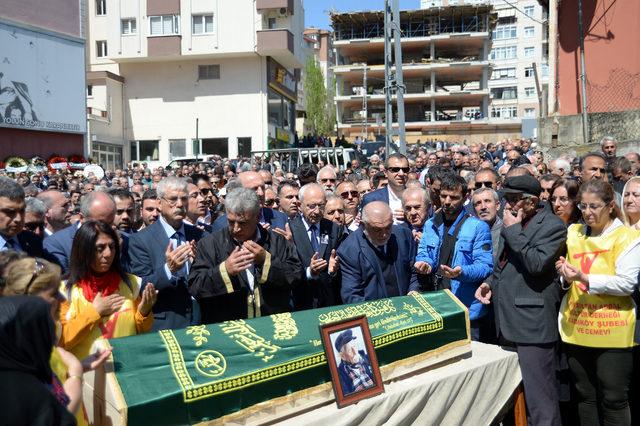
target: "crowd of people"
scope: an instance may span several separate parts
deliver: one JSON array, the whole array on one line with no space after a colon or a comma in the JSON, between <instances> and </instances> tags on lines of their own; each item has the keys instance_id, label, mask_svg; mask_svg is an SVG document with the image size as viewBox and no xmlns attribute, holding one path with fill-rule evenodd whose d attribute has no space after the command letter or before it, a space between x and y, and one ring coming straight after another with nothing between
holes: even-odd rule
<instances>
[{"instance_id":1,"label":"crowd of people","mask_svg":"<svg viewBox=\"0 0 640 426\"><path fill-rule=\"evenodd\" d=\"M636 331L636 301L640 268L640 154L633 152L618 156L616 139L604 138L599 152L548 159L528 140L507 140L494 144L455 145L439 142L412 145L407 155L379 153L353 160L341 170L332 165L303 163L295 170L283 170L278 158L226 160L187 165L173 170L132 163L127 169L106 170L104 177L60 171L0 176L0 377L3 396L1 424L86 424L81 395L83 373L101 365L109 356L108 345L96 350L97 341L161 330L448 289L469 309L471 339L501 345L518 352L530 424L541 425L569 424L577 419L566 415L573 406L582 425L631 424L634 368L634 347L640 336Z\"/></svg>"}]
</instances>

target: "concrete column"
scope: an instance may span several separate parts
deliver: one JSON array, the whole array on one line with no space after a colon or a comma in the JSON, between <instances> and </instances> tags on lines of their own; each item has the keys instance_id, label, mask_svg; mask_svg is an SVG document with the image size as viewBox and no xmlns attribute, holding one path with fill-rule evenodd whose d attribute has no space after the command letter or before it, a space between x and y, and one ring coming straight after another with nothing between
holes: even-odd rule
<instances>
[{"instance_id":1,"label":"concrete column","mask_svg":"<svg viewBox=\"0 0 640 426\"><path fill-rule=\"evenodd\" d=\"M433 41L430 41L430 57L431 61L434 61L435 59L435 45Z\"/></svg>"},{"instance_id":2,"label":"concrete column","mask_svg":"<svg viewBox=\"0 0 640 426\"><path fill-rule=\"evenodd\" d=\"M430 80L431 88L430 90L435 93L436 89L436 75L435 70L431 70Z\"/></svg>"},{"instance_id":3,"label":"concrete column","mask_svg":"<svg viewBox=\"0 0 640 426\"><path fill-rule=\"evenodd\" d=\"M489 96L487 95L488 96L484 96L483 95L481 108L482 116L486 118L489 118L488 107L488 102Z\"/></svg>"},{"instance_id":4,"label":"concrete column","mask_svg":"<svg viewBox=\"0 0 640 426\"><path fill-rule=\"evenodd\" d=\"M432 98L431 101L431 122L435 122L436 120L436 113L435 98Z\"/></svg>"},{"instance_id":5,"label":"concrete column","mask_svg":"<svg viewBox=\"0 0 640 426\"><path fill-rule=\"evenodd\" d=\"M487 88L488 80L488 69L487 67L483 67L481 80L479 85L479 89L482 90L486 89Z\"/></svg>"}]
</instances>

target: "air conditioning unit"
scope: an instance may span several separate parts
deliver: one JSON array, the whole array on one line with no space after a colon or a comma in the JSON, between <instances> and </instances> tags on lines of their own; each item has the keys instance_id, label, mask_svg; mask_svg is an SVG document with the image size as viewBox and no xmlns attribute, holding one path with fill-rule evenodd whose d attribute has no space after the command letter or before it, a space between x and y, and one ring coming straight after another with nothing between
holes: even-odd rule
<instances>
[{"instance_id":1,"label":"air conditioning unit","mask_svg":"<svg viewBox=\"0 0 640 426\"><path fill-rule=\"evenodd\" d=\"M281 17L286 17L288 15L287 10L288 9L284 7L279 9L278 14Z\"/></svg>"}]
</instances>

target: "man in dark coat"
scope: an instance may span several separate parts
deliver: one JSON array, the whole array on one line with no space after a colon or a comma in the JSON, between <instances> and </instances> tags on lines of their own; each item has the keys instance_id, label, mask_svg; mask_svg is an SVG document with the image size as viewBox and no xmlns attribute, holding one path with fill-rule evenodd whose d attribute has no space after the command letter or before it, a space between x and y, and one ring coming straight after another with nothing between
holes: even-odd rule
<instances>
[{"instance_id":1,"label":"man in dark coat","mask_svg":"<svg viewBox=\"0 0 640 426\"><path fill-rule=\"evenodd\" d=\"M294 295L294 305L296 310L324 307L340 304L340 278L336 250L343 236L343 227L323 218L324 209L326 204L326 196L323 187L318 184L311 183L302 187L299 193L301 204L301 213L289 222L296 250L303 267L303 272L300 278L301 283Z\"/></svg>"},{"instance_id":2,"label":"man in dark coat","mask_svg":"<svg viewBox=\"0 0 640 426\"><path fill-rule=\"evenodd\" d=\"M291 311L291 294L302 273L302 268L294 247L282 236L259 225L260 213L260 201L255 191L245 188L238 188L231 191L226 197L225 204L229 226L219 230L198 242L196 257L189 276L189 290L200 304L203 323L210 323L262 316Z\"/></svg>"},{"instance_id":3,"label":"man in dark coat","mask_svg":"<svg viewBox=\"0 0 640 426\"><path fill-rule=\"evenodd\" d=\"M555 348L559 337L557 318L561 297L554 264L564 252L567 233L564 223L546 207L541 207L539 200L541 186L535 178L529 175L507 177L502 191L506 202L501 235L503 250L491 276L477 289L476 296L481 302L494 304L496 324L499 339L504 344L515 347L518 353L523 380L527 409L531 425L560 425L560 416L555 374Z\"/></svg>"}]
</instances>

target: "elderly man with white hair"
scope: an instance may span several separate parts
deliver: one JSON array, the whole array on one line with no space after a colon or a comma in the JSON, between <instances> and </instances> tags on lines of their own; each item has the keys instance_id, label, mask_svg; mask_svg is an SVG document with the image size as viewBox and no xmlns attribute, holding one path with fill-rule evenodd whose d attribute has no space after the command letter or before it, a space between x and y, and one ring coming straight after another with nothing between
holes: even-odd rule
<instances>
[{"instance_id":1,"label":"elderly man with white hair","mask_svg":"<svg viewBox=\"0 0 640 426\"><path fill-rule=\"evenodd\" d=\"M552 160L549 164L549 172L562 178L568 177L571 172L571 166L569 162L564 158L559 158Z\"/></svg>"},{"instance_id":2,"label":"elderly man with white hair","mask_svg":"<svg viewBox=\"0 0 640 426\"><path fill-rule=\"evenodd\" d=\"M228 227L223 228L204 238L198 243L196 255L189 277L189 290L201 305L202 323L215 323L228 320L264 316L291 311L291 294L303 273L302 267L294 246L288 243L284 237L266 228L260 224L261 203L255 191L248 188L235 188L227 194L225 202L228 223Z\"/></svg>"},{"instance_id":3,"label":"elderly man with white hair","mask_svg":"<svg viewBox=\"0 0 640 426\"><path fill-rule=\"evenodd\" d=\"M333 194L337 184L337 175L335 169L331 166L325 166L318 171L317 177L317 181L324 189L327 195Z\"/></svg>"},{"instance_id":4,"label":"elderly man with white hair","mask_svg":"<svg viewBox=\"0 0 640 426\"><path fill-rule=\"evenodd\" d=\"M393 226L393 215L389 205L381 201L372 201L362 209L362 222L364 226L352 233L342 242L337 251L342 273L342 283L341 294L343 303L352 303L406 295L412 291L418 291L420 286L416 272L412 267L416 254L416 247L410 230L405 226Z\"/></svg>"}]
</instances>

